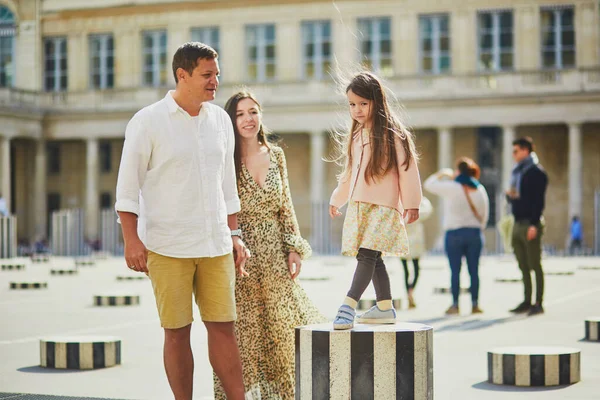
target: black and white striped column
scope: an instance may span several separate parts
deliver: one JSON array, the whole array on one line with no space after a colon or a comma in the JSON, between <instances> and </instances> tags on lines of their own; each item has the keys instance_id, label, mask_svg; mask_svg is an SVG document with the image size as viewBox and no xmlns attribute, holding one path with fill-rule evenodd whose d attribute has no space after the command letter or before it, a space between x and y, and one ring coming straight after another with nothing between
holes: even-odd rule
<instances>
[{"instance_id":1,"label":"black and white striped column","mask_svg":"<svg viewBox=\"0 0 600 400\"><path fill-rule=\"evenodd\" d=\"M40 339L40 362L41 367L61 369L73 369L80 370L106 368L121 364L121 340L114 337L72 337Z\"/></svg>"},{"instance_id":2,"label":"black and white striped column","mask_svg":"<svg viewBox=\"0 0 600 400\"><path fill-rule=\"evenodd\" d=\"M78 274L78 270L76 269L52 269L51 272L52 275L74 275Z\"/></svg>"},{"instance_id":3,"label":"black and white striped column","mask_svg":"<svg viewBox=\"0 0 600 400\"><path fill-rule=\"evenodd\" d=\"M296 328L295 339L296 400L327 400L331 399L348 400L367 400L389 398L419 400L433 400L433 327L414 323L397 323L393 325L377 325L357 324L353 330L334 331L331 323Z\"/></svg>"},{"instance_id":4,"label":"black and white striped column","mask_svg":"<svg viewBox=\"0 0 600 400\"><path fill-rule=\"evenodd\" d=\"M560 271L562 270L546 270L545 272L544 270L544 275L549 276L571 276L575 274L576 273L572 270Z\"/></svg>"},{"instance_id":5,"label":"black and white striped column","mask_svg":"<svg viewBox=\"0 0 600 400\"><path fill-rule=\"evenodd\" d=\"M551 386L572 384L580 381L580 350L574 348L552 347L535 347L510 347L493 349L488 354L488 379L490 383L503 385L524 386Z\"/></svg>"},{"instance_id":6,"label":"black and white striped column","mask_svg":"<svg viewBox=\"0 0 600 400\"><path fill-rule=\"evenodd\" d=\"M578 269L583 270L596 270L596 271L600 270L600 265L596 265L592 266L579 266Z\"/></svg>"},{"instance_id":7,"label":"black and white striped column","mask_svg":"<svg viewBox=\"0 0 600 400\"><path fill-rule=\"evenodd\" d=\"M517 283L522 282L522 278L518 277L497 277L496 279L495 277L495 282L504 283Z\"/></svg>"},{"instance_id":8,"label":"black and white striped column","mask_svg":"<svg viewBox=\"0 0 600 400\"><path fill-rule=\"evenodd\" d=\"M144 274L140 274L138 275L120 275L115 278L119 281L133 281L146 280L149 278Z\"/></svg>"},{"instance_id":9,"label":"black and white striped column","mask_svg":"<svg viewBox=\"0 0 600 400\"><path fill-rule=\"evenodd\" d=\"M434 289L434 293L439 294L447 294L452 293L452 291L450 287L435 287ZM470 288L467 288L461 287L459 291L460 294L470 293Z\"/></svg>"},{"instance_id":10,"label":"black and white striped column","mask_svg":"<svg viewBox=\"0 0 600 400\"><path fill-rule=\"evenodd\" d=\"M21 289L25 290L30 289L43 289L47 288L47 282L10 282L10 289L20 290Z\"/></svg>"},{"instance_id":11,"label":"black and white striped column","mask_svg":"<svg viewBox=\"0 0 600 400\"><path fill-rule=\"evenodd\" d=\"M121 306L140 305L140 295L120 295L116 296L108 295L101 295L97 296L94 296L94 306Z\"/></svg>"},{"instance_id":12,"label":"black and white striped column","mask_svg":"<svg viewBox=\"0 0 600 400\"><path fill-rule=\"evenodd\" d=\"M1 269L4 271L11 271L24 270L25 268L25 264L19 263L4 263L1 265Z\"/></svg>"},{"instance_id":13,"label":"black and white striped column","mask_svg":"<svg viewBox=\"0 0 600 400\"><path fill-rule=\"evenodd\" d=\"M31 261L34 263L46 263L50 261L50 257L48 254L36 253L31 256Z\"/></svg>"},{"instance_id":14,"label":"black and white striped column","mask_svg":"<svg viewBox=\"0 0 600 400\"><path fill-rule=\"evenodd\" d=\"M92 258L78 258L76 259L75 260L75 264L77 267L84 266L94 266L95 264L95 260Z\"/></svg>"},{"instance_id":15,"label":"black and white striped column","mask_svg":"<svg viewBox=\"0 0 600 400\"><path fill-rule=\"evenodd\" d=\"M591 318L586 318L585 323L585 339L591 341L596 341L600 342L600 317L589 317Z\"/></svg>"},{"instance_id":16,"label":"black and white striped column","mask_svg":"<svg viewBox=\"0 0 600 400\"><path fill-rule=\"evenodd\" d=\"M369 309L377 304L377 300L375 299L362 299L358 301L357 310L369 310ZM400 310L401 308L401 299L393 299L392 302L393 306L396 310Z\"/></svg>"}]
</instances>

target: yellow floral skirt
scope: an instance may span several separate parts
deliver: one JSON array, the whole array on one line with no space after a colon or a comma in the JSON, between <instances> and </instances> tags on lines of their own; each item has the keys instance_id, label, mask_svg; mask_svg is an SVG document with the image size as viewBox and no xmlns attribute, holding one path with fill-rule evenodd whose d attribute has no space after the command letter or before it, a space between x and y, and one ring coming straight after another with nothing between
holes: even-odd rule
<instances>
[{"instance_id":1,"label":"yellow floral skirt","mask_svg":"<svg viewBox=\"0 0 600 400\"><path fill-rule=\"evenodd\" d=\"M409 243L401 213L396 209L379 205L355 201L351 200L348 205L343 228L342 245L342 255L355 257L360 247L382 252L382 256L405 256L409 254Z\"/></svg>"}]
</instances>

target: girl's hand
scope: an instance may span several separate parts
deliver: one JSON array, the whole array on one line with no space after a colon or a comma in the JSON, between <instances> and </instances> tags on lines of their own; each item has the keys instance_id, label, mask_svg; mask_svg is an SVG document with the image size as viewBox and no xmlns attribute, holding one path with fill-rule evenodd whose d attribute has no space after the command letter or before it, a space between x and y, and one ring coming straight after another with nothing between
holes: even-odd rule
<instances>
[{"instance_id":1,"label":"girl's hand","mask_svg":"<svg viewBox=\"0 0 600 400\"><path fill-rule=\"evenodd\" d=\"M302 263L301 258L299 254L295 252L290 252L288 258L288 266L290 274L292 279L295 279L299 274L301 269Z\"/></svg>"},{"instance_id":2,"label":"girl's hand","mask_svg":"<svg viewBox=\"0 0 600 400\"><path fill-rule=\"evenodd\" d=\"M329 208L329 214L332 219L338 216L341 216L342 214L336 206L330 205Z\"/></svg>"},{"instance_id":3,"label":"girl's hand","mask_svg":"<svg viewBox=\"0 0 600 400\"><path fill-rule=\"evenodd\" d=\"M403 217L407 224L411 224L419 219L419 209L405 209L403 213Z\"/></svg>"}]
</instances>

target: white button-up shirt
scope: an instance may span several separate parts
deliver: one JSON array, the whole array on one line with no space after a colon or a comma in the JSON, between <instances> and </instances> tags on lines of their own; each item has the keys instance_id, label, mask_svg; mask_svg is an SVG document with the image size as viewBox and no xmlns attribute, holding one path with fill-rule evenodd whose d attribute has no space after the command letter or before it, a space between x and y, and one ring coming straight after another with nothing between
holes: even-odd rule
<instances>
[{"instance_id":1,"label":"white button-up shirt","mask_svg":"<svg viewBox=\"0 0 600 400\"><path fill-rule=\"evenodd\" d=\"M226 216L240 212L233 155L235 142L231 120L225 111L218 106L204 102L198 117L192 117L177 104L170 91L163 99L139 111L127 125L124 145L117 183L115 210L123 212L130 212L138 215L138 235L149 250L167 256L180 258L213 257L231 253L232 242Z\"/></svg>"}]
</instances>

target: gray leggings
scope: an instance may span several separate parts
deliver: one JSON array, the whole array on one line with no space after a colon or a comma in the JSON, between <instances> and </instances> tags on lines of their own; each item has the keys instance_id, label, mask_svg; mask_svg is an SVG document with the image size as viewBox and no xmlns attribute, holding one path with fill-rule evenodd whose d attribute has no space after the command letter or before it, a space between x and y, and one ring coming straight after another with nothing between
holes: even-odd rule
<instances>
[{"instance_id":1,"label":"gray leggings","mask_svg":"<svg viewBox=\"0 0 600 400\"><path fill-rule=\"evenodd\" d=\"M360 248L357 255L358 262L351 287L346 295L358 302L371 281L373 281L377 301L387 300L391 300L391 290L389 277L383 260L381 256L381 252L364 248Z\"/></svg>"}]
</instances>

